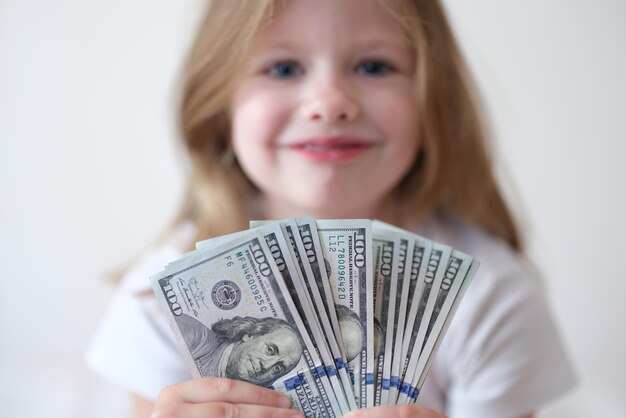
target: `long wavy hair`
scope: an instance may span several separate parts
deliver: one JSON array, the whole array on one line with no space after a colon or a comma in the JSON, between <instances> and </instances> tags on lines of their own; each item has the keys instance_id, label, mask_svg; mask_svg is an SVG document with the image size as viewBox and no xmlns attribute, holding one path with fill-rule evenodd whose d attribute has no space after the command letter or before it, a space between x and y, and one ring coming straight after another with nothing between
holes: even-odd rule
<instances>
[{"instance_id":1,"label":"long wavy hair","mask_svg":"<svg viewBox=\"0 0 626 418\"><path fill-rule=\"evenodd\" d=\"M421 149L412 168L392 192L399 203L399 210L406 225L415 225L427 215L435 213L454 217L478 226L506 242L514 249L521 250L521 240L512 215L496 182L474 87L440 2L436 0L380 0L405 31L416 51L415 86L420 124ZM260 192L245 175L233 154L230 142L228 105L240 71L244 64L249 50L259 31L271 23L278 0L211 0L190 50L183 72L179 112L180 137L192 163L184 203L174 225L191 222L195 226L198 240L247 228L248 220L255 216L255 203Z\"/></svg>"}]
</instances>

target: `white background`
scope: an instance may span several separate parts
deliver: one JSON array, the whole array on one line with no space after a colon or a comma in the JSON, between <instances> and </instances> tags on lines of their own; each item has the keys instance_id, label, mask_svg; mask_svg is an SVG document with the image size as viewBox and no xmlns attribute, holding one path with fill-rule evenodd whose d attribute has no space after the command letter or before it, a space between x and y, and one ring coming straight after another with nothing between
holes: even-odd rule
<instances>
[{"instance_id":1,"label":"white background","mask_svg":"<svg viewBox=\"0 0 626 418\"><path fill-rule=\"evenodd\" d=\"M0 258L3 272L0 306L0 414L4 417L128 417L126 394L85 369L81 358L113 290L102 278L150 242L173 215L181 198L184 166L174 143L174 92L181 59L197 17L199 0L178 1L154 0L0 0L0 190ZM493 124L503 183L523 220L531 255L542 273L549 299L581 381L575 391L545 409L540 417L626 417L626 307L625 239L626 75L626 3L621 0L524 0L447 0L451 18L477 79Z\"/></svg>"}]
</instances>

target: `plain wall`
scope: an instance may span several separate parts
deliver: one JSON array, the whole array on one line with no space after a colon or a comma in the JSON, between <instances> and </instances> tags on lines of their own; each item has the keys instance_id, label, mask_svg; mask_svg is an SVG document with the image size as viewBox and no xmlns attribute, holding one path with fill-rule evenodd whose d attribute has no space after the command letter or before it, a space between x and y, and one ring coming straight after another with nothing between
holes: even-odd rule
<instances>
[{"instance_id":1,"label":"plain wall","mask_svg":"<svg viewBox=\"0 0 626 418\"><path fill-rule=\"evenodd\" d=\"M158 1L1 0L0 5L0 183L0 250L3 272L0 312L0 415L7 417L129 417L128 397L114 385L96 377L83 366L82 356L114 289L103 280L106 273L123 264L155 238L176 211L182 194L185 165L175 145L174 111L176 79L201 1ZM626 417L626 333L624 329L626 274L622 266L626 229L625 213L626 99L626 3L619 0L571 1L447 0L450 16L476 78L491 118L502 181L524 224L530 254L541 272L548 297L582 383L575 391L543 410L542 417Z\"/></svg>"}]
</instances>

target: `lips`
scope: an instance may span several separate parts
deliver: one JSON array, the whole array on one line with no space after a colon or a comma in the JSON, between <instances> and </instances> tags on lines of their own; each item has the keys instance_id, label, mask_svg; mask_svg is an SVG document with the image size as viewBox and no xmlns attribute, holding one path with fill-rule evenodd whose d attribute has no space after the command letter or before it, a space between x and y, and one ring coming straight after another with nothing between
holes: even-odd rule
<instances>
[{"instance_id":1,"label":"lips","mask_svg":"<svg viewBox=\"0 0 626 418\"><path fill-rule=\"evenodd\" d=\"M290 144L287 148L308 159L317 162L323 162L344 161L353 159L365 153L375 145L373 141L357 137L343 136L337 136L333 137L324 137L312 138L300 141Z\"/></svg>"}]
</instances>

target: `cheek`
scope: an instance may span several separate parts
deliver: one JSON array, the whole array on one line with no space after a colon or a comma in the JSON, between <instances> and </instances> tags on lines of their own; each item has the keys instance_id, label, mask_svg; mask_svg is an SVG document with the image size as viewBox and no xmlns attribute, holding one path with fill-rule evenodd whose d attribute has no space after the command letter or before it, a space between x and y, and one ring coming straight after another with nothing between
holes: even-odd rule
<instances>
[{"instance_id":1,"label":"cheek","mask_svg":"<svg viewBox=\"0 0 626 418\"><path fill-rule=\"evenodd\" d=\"M233 118L232 123L232 141L235 154L246 176L262 191L269 192L273 190L278 183L279 167L284 167L279 161L280 154L276 152L275 146L284 136L293 112L291 96L282 91L264 92L258 90L236 101L232 109Z\"/></svg>"},{"instance_id":2,"label":"cheek","mask_svg":"<svg viewBox=\"0 0 626 418\"><path fill-rule=\"evenodd\" d=\"M281 130L289 117L289 108L286 101L282 95L274 93L254 93L240 98L233 107L233 141L236 149L243 150L244 147L258 147L271 145L279 135Z\"/></svg>"},{"instance_id":3,"label":"cheek","mask_svg":"<svg viewBox=\"0 0 626 418\"><path fill-rule=\"evenodd\" d=\"M419 132L419 117L416 103L411 95L396 93L392 93L379 95L370 114L377 127L388 141L384 158L395 162L395 175L400 176L412 165L420 147Z\"/></svg>"},{"instance_id":4,"label":"cheek","mask_svg":"<svg viewBox=\"0 0 626 418\"><path fill-rule=\"evenodd\" d=\"M388 173L391 188L405 177L414 163L419 150L420 145L418 125L419 116L417 112L417 108L412 99L407 97L389 103L380 114L384 127L386 136L389 140L386 159L387 163L393 162Z\"/></svg>"},{"instance_id":5,"label":"cheek","mask_svg":"<svg viewBox=\"0 0 626 418\"><path fill-rule=\"evenodd\" d=\"M255 93L242 98L236 102L233 108L232 137L234 151L246 175L261 189L266 189L274 183L273 174L276 163L276 154L272 151L274 146L289 118L288 102L279 95L266 93Z\"/></svg>"},{"instance_id":6,"label":"cheek","mask_svg":"<svg viewBox=\"0 0 626 418\"><path fill-rule=\"evenodd\" d=\"M394 95L385 95L379 98L377 102L377 110L375 116L379 125L387 134L389 138L397 138L403 140L411 140L417 143L418 121L417 106L411 96L396 94Z\"/></svg>"}]
</instances>

